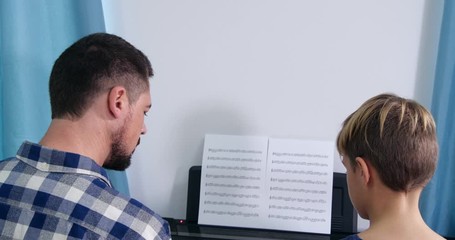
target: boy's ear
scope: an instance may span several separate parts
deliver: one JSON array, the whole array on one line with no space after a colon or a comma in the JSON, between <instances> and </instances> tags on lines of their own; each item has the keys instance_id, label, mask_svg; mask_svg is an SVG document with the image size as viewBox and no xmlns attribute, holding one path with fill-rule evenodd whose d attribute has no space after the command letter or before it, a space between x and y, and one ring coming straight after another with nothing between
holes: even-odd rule
<instances>
[{"instance_id":1,"label":"boy's ear","mask_svg":"<svg viewBox=\"0 0 455 240\"><path fill-rule=\"evenodd\" d=\"M126 89L121 86L117 86L112 88L109 92L108 97L108 107L110 112L115 118L119 118L120 117L122 112L126 107L128 104L128 100L126 94Z\"/></svg>"},{"instance_id":2,"label":"boy's ear","mask_svg":"<svg viewBox=\"0 0 455 240\"><path fill-rule=\"evenodd\" d=\"M355 159L356 163L356 167L359 172L361 178L364 185L368 185L371 181L372 174L372 170L370 166L365 160L364 158L360 157L356 157Z\"/></svg>"}]
</instances>

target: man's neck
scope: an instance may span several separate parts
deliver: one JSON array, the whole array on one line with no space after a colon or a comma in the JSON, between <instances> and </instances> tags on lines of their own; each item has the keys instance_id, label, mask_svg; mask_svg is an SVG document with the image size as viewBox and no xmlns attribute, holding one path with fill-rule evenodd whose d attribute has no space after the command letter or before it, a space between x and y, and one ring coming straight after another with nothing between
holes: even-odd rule
<instances>
[{"instance_id":1,"label":"man's neck","mask_svg":"<svg viewBox=\"0 0 455 240\"><path fill-rule=\"evenodd\" d=\"M98 165L102 166L108 154L109 145L107 136L105 136L105 131L102 130L102 126L96 126L96 123L87 123L82 120L76 120L76 121L64 119L53 119L46 133L41 140L40 144L46 147L59 150L61 151L70 152L86 156L94 160Z\"/></svg>"}]
</instances>

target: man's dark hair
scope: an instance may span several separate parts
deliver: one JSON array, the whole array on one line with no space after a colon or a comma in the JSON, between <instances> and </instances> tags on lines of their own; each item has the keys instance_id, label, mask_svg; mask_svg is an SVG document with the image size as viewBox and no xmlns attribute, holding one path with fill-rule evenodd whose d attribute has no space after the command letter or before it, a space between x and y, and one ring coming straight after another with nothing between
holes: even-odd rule
<instances>
[{"instance_id":1,"label":"man's dark hair","mask_svg":"<svg viewBox=\"0 0 455 240\"><path fill-rule=\"evenodd\" d=\"M116 86L121 86L125 87L130 104L134 103L142 92L149 91L149 78L153 76L153 71L149 60L142 52L120 37L111 34L103 33L95 33L82 38L65 50L55 62L50 76L49 87L52 115L52 119L57 118L78 118L82 116L93 101L100 94L106 92Z\"/></svg>"}]
</instances>

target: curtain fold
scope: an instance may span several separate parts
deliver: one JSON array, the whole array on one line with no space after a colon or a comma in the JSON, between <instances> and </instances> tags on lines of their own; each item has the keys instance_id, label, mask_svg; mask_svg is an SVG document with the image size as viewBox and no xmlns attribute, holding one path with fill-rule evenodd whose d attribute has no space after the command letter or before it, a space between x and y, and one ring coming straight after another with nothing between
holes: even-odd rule
<instances>
[{"instance_id":1,"label":"curtain fold","mask_svg":"<svg viewBox=\"0 0 455 240\"><path fill-rule=\"evenodd\" d=\"M420 206L424 218L429 225L437 232L447 237L455 237L455 141L455 2L445 0L444 7L436 70L431 110L436 122L440 149L438 166L434 177L423 191Z\"/></svg>"},{"instance_id":2,"label":"curtain fold","mask_svg":"<svg viewBox=\"0 0 455 240\"><path fill-rule=\"evenodd\" d=\"M101 0L84 0L72 1L50 0L1 0L0 5L0 160L15 155L18 148L24 140L38 142L46 131L51 119L48 89L48 80L53 63L63 50L81 37L94 32L105 32L105 27ZM127 180L125 172L107 171L115 188L121 192L129 194Z\"/></svg>"}]
</instances>

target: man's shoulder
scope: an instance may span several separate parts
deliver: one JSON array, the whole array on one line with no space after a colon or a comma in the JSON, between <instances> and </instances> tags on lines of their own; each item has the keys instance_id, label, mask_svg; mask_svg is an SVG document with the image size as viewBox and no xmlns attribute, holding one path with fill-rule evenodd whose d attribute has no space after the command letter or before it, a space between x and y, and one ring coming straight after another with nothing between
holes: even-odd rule
<instances>
[{"instance_id":1,"label":"man's shoulder","mask_svg":"<svg viewBox=\"0 0 455 240\"><path fill-rule=\"evenodd\" d=\"M133 216L138 215L148 217L148 215L157 217L162 218L144 204L138 200L132 197L126 195L109 186L105 186L104 189L105 190L102 194L102 198L106 199L112 205L119 209L123 209L127 214ZM99 184L98 182L94 184Z\"/></svg>"},{"instance_id":2,"label":"man's shoulder","mask_svg":"<svg viewBox=\"0 0 455 240\"><path fill-rule=\"evenodd\" d=\"M115 224L132 230L138 233L146 239L170 239L170 229L168 223L158 214L141 202L136 199L119 192L113 188L109 187L106 187L104 192L100 196L99 201L105 200L105 203L101 203L98 205L108 204L108 206L98 209L102 215L110 219L115 219Z\"/></svg>"},{"instance_id":3,"label":"man's shoulder","mask_svg":"<svg viewBox=\"0 0 455 240\"><path fill-rule=\"evenodd\" d=\"M117 209L123 212L117 217L117 223L125 225L137 232L141 233L142 236L150 236L144 238L148 239L153 237L159 236L159 239L166 239L170 238L170 229L167 221L164 220L160 215L156 213L151 209L136 199L125 195L119 192L114 198L111 207L104 214L109 215L116 214Z\"/></svg>"},{"instance_id":4,"label":"man's shoulder","mask_svg":"<svg viewBox=\"0 0 455 240\"><path fill-rule=\"evenodd\" d=\"M9 157L11 158L5 158L7 159L0 160L0 170L1 170L6 167L13 164L17 164L18 163L18 159L14 157Z\"/></svg>"},{"instance_id":5,"label":"man's shoulder","mask_svg":"<svg viewBox=\"0 0 455 240\"><path fill-rule=\"evenodd\" d=\"M169 227L168 223L152 210L137 200L119 192L111 187L109 183L100 178L90 175L70 173L44 173L24 164L19 161L19 163L15 162L8 163L4 169L14 169L18 169L17 164L22 164L26 167L31 168L22 173L20 170L16 176L12 174L7 184L11 185L11 192L15 189L29 189L26 191L36 193L36 197L28 199L28 206L34 206L22 210L24 213L28 211L33 211L44 213L50 217L54 216L59 218L63 222L70 222L79 226L84 226L90 232L97 232L103 236L109 236L132 239L142 239L142 236L149 236L150 239L170 239ZM24 200L23 195L19 196L4 193L5 197ZM17 208L24 208L24 206L19 204ZM23 180L15 181L19 176Z\"/></svg>"},{"instance_id":6,"label":"man's shoulder","mask_svg":"<svg viewBox=\"0 0 455 240\"><path fill-rule=\"evenodd\" d=\"M0 184L7 180L6 179L12 175L16 175L31 174L33 175L35 173L35 169L30 168L27 164L25 164L17 158L15 157L10 157L12 158L7 158L3 160L0 160L0 171L2 174L2 178L0 178Z\"/></svg>"}]
</instances>

